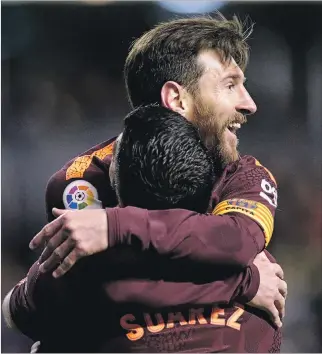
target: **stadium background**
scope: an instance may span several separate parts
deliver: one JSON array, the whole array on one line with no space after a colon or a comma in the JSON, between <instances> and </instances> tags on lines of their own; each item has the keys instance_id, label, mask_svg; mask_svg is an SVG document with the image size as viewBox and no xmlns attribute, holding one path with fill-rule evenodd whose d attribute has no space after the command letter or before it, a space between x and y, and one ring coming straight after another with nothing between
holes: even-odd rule
<instances>
[{"instance_id":1,"label":"stadium background","mask_svg":"<svg viewBox=\"0 0 322 354\"><path fill-rule=\"evenodd\" d=\"M160 21L179 15L161 7L161 2L150 2L86 1L77 3L16 3L2 2L2 182L2 299L8 290L23 276L36 257L28 248L29 239L45 224L44 192L48 178L69 159L97 143L117 134L122 127L122 119L129 109L122 79L122 67L131 41ZM255 156L273 172L279 184L279 206L277 211L275 232L270 249L284 269L289 287L282 352L322 352L322 325L321 272L322 266L321 205L322 65L322 6L318 3L213 3L227 16L237 13L242 19L248 14L256 24L251 40L251 59L246 75L248 79L247 85L258 106L258 112L241 131L241 151ZM29 351L29 341L4 327L2 318L2 352ZM186 11L192 11L193 3L179 2ZM212 11L210 7L200 11Z\"/></svg>"}]
</instances>

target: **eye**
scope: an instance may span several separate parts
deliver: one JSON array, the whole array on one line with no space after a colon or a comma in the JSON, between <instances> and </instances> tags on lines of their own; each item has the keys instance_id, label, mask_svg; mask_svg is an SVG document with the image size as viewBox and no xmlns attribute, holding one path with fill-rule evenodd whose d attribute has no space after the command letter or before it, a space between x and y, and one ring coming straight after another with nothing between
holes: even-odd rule
<instances>
[{"instance_id":1,"label":"eye","mask_svg":"<svg viewBox=\"0 0 322 354\"><path fill-rule=\"evenodd\" d=\"M235 87L235 84L231 83L227 85L228 89L231 90Z\"/></svg>"}]
</instances>

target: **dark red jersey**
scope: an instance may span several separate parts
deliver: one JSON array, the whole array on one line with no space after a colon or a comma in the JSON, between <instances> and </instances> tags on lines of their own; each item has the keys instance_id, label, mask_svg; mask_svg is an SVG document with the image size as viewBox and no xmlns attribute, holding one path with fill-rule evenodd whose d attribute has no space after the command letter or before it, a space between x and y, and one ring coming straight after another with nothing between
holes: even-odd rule
<instances>
[{"instance_id":1,"label":"dark red jersey","mask_svg":"<svg viewBox=\"0 0 322 354\"><path fill-rule=\"evenodd\" d=\"M38 264L34 264L25 281L15 287L10 298L10 312L13 321L21 331L33 339L41 341L41 352L199 352L258 352L279 351L280 341L280 332L274 329L263 312L244 308L243 304L252 299L258 289L259 275L256 267L252 265L254 257L267 245L273 233L273 219L276 206L276 184L273 176L252 157L246 156L226 169L213 194L214 215L202 215L185 210L149 211L133 207L121 208L110 208L116 205L116 197L110 185L108 172L112 151L112 140L98 145L70 162L53 176L48 185L46 194L48 219L52 220L51 207L79 210L87 208L106 207L109 224L109 243L113 248L104 253L83 259L68 273L60 279L55 279L49 274L38 275Z\"/></svg>"}]
</instances>

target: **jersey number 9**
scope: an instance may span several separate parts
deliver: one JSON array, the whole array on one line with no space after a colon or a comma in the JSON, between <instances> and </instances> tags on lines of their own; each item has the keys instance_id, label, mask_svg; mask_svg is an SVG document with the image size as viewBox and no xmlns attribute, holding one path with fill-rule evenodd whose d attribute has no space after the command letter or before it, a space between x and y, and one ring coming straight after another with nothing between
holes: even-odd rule
<instances>
[{"instance_id":1,"label":"jersey number 9","mask_svg":"<svg viewBox=\"0 0 322 354\"><path fill-rule=\"evenodd\" d=\"M277 206L277 191L275 187L271 186L271 184L267 181L264 179L263 180L262 178L261 187L263 191L260 192L260 196L270 203L270 205L271 205L276 208Z\"/></svg>"}]
</instances>

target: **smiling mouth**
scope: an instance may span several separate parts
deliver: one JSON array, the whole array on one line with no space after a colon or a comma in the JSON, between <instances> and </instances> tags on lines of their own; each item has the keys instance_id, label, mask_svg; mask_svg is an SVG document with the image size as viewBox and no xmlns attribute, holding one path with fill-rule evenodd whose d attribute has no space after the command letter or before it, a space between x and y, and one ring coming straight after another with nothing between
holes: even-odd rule
<instances>
[{"instance_id":1,"label":"smiling mouth","mask_svg":"<svg viewBox=\"0 0 322 354\"><path fill-rule=\"evenodd\" d=\"M237 131L237 130L241 128L241 124L239 123L232 123L228 125L227 128L230 132L236 135Z\"/></svg>"}]
</instances>

